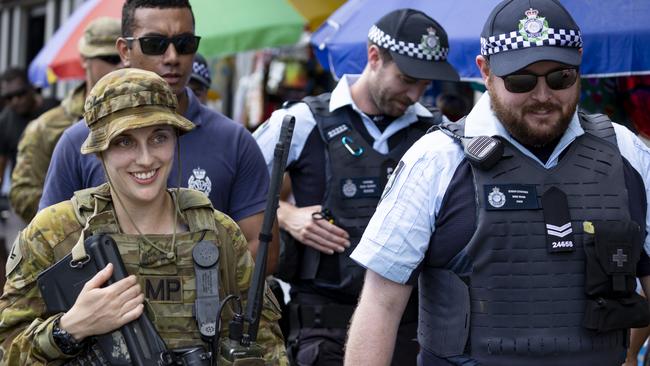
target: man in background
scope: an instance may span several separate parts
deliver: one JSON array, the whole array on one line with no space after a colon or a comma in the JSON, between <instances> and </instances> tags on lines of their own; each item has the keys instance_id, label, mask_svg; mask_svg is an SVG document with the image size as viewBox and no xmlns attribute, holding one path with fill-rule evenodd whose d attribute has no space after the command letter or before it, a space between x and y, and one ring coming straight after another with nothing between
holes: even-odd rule
<instances>
[{"instance_id":1,"label":"man in background","mask_svg":"<svg viewBox=\"0 0 650 366\"><path fill-rule=\"evenodd\" d=\"M30 123L19 143L16 165L12 175L11 191L9 196L12 206L16 212L26 223L30 222L38 210L38 204L42 195L45 178L52 154L57 143L64 130L82 118L84 102L88 92L101 77L118 67L121 61L115 45L116 40L121 34L121 27L119 19L103 17L95 20L88 25L78 44L78 49L82 59L82 65L85 70L85 81L67 95L59 106L45 113Z\"/></svg>"},{"instance_id":2,"label":"man in background","mask_svg":"<svg viewBox=\"0 0 650 366\"><path fill-rule=\"evenodd\" d=\"M263 219L269 180L263 156L253 137L242 126L223 115L202 105L187 85L192 71L192 63L201 39L195 33L194 15L189 0L126 0L122 13L122 34L116 45L124 66L143 69L157 73L166 80L176 95L178 102L177 112L195 124L195 129L179 138L179 145L182 152L180 162L176 162L168 180L168 187L182 186L198 190L207 195L216 209L227 214L236 221L246 238L254 258L257 251L259 233ZM105 182L104 173L100 162L94 155L81 155L80 147L90 132L84 123L76 123L64 132L53 153L39 209L69 199L76 190L97 186ZM272 245L269 251L268 272L274 271L278 252L277 245Z\"/></svg>"},{"instance_id":3,"label":"man in background","mask_svg":"<svg viewBox=\"0 0 650 366\"><path fill-rule=\"evenodd\" d=\"M309 98L277 111L254 134L263 151L269 170L273 164L275 146L284 116L288 114L297 117L286 170L291 179L291 184L296 203L281 202L278 211L278 224L296 241L287 240L289 248L294 245L299 259L293 275L286 279L291 285L289 349L299 366L316 365L320 366L341 365L347 328L363 282L364 269L350 260L349 255L357 244L376 206L388 178L393 172L403 153L433 125L443 121L440 112L426 108L418 102L432 80L458 81L459 75L447 61L449 46L446 32L434 19L415 9L399 9L386 14L373 25L368 33L367 64L360 75L345 75L332 92ZM417 352L416 333L417 305L415 295L401 323L393 365L414 365ZM282 272L290 272L283 263Z\"/></svg>"},{"instance_id":4,"label":"man in background","mask_svg":"<svg viewBox=\"0 0 650 366\"><path fill-rule=\"evenodd\" d=\"M192 67L192 72L187 86L192 90L201 103L205 105L208 99L208 94L211 84L211 77L209 67L204 57L200 54L196 52Z\"/></svg>"},{"instance_id":5,"label":"man in background","mask_svg":"<svg viewBox=\"0 0 650 366\"><path fill-rule=\"evenodd\" d=\"M46 111L56 106L59 102L51 98L45 98L38 93L29 82L26 71L22 68L14 67L6 70L0 77L0 99L5 99L6 105L0 116L0 187L5 174L5 170L7 166L15 166L18 143L22 134L28 123L39 116Z\"/></svg>"}]
</instances>

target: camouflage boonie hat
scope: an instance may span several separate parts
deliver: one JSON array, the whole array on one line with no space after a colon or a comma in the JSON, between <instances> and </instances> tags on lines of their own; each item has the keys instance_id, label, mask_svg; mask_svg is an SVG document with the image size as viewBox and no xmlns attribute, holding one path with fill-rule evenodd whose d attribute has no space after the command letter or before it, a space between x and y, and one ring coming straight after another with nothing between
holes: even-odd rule
<instances>
[{"instance_id":1,"label":"camouflage boonie hat","mask_svg":"<svg viewBox=\"0 0 650 366\"><path fill-rule=\"evenodd\" d=\"M101 56L119 56L116 46L116 41L121 35L121 23L119 19L106 17L101 17L92 21L85 29L83 34L78 43L78 50L83 57L90 58Z\"/></svg>"},{"instance_id":2,"label":"camouflage boonie hat","mask_svg":"<svg viewBox=\"0 0 650 366\"><path fill-rule=\"evenodd\" d=\"M91 90L85 101L84 110L85 121L91 131L80 149L83 154L87 154L106 150L109 146L110 141L125 131L135 129L157 125L170 125L178 129L181 134L195 128L193 123L176 113L177 101L176 97L165 80L153 72L132 68L128 68L111 72L99 80Z\"/></svg>"}]
</instances>

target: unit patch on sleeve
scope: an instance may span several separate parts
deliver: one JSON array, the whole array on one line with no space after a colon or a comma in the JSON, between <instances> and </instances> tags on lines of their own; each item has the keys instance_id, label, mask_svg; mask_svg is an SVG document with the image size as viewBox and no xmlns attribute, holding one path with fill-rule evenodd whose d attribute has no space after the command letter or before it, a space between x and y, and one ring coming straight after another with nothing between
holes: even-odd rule
<instances>
[{"instance_id":1,"label":"unit patch on sleeve","mask_svg":"<svg viewBox=\"0 0 650 366\"><path fill-rule=\"evenodd\" d=\"M7 275L11 274L18 265L22 260L22 252L20 248L19 239L19 235L15 240L12 246L11 251L8 257L5 270Z\"/></svg>"}]
</instances>

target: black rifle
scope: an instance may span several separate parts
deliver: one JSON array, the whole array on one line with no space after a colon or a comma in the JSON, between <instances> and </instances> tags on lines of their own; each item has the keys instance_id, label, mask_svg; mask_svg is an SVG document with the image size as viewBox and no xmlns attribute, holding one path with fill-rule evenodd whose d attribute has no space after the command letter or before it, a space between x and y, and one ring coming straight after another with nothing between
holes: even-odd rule
<instances>
[{"instance_id":1,"label":"black rifle","mask_svg":"<svg viewBox=\"0 0 650 366\"><path fill-rule=\"evenodd\" d=\"M221 345L221 359L223 363L230 363L239 359L254 358L261 358L262 354L261 348L255 344L259 327L264 296L264 291L267 255L269 243L272 239L272 228L276 217L281 186L290 146L295 122L295 118L290 115L286 115L283 120L279 139L274 150L274 159L264 217L259 237L259 242L252 281L248 294L248 301L245 315L236 314L231 323L229 337ZM244 323L249 324L244 333Z\"/></svg>"},{"instance_id":2,"label":"black rifle","mask_svg":"<svg viewBox=\"0 0 650 366\"><path fill-rule=\"evenodd\" d=\"M87 256L82 262L74 262L71 253L38 275L37 283L47 308L47 313L54 314L68 311L75 302L85 283L93 277L109 263L113 263L113 273L106 285L114 283L128 276L115 241L108 234L92 235L84 241L84 245ZM169 351L149 318L144 313L138 319L123 326L117 331L125 341L128 351L128 355L112 355L115 342L113 333L93 337L89 346L89 355L78 361L70 364L93 365L126 365L147 366L184 365L180 359L187 357L197 357L204 352L197 352L197 348L190 348L181 350ZM198 366L202 363L192 363ZM207 361L202 365L208 365Z\"/></svg>"}]
</instances>

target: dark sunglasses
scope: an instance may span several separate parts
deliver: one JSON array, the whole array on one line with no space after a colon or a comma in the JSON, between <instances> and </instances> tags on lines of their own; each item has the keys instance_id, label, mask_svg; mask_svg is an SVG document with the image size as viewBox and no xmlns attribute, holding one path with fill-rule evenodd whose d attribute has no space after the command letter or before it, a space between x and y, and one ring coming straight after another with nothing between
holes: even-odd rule
<instances>
[{"instance_id":1,"label":"dark sunglasses","mask_svg":"<svg viewBox=\"0 0 650 366\"><path fill-rule=\"evenodd\" d=\"M119 56L115 55L105 55L101 56L97 56L93 58L95 58L112 65L117 65L121 62L121 58Z\"/></svg>"},{"instance_id":2,"label":"dark sunglasses","mask_svg":"<svg viewBox=\"0 0 650 366\"><path fill-rule=\"evenodd\" d=\"M9 93L3 94L0 97L1 98L8 101L12 100L14 98L21 97L27 94L29 90L27 87L24 87Z\"/></svg>"},{"instance_id":3,"label":"dark sunglasses","mask_svg":"<svg viewBox=\"0 0 650 366\"><path fill-rule=\"evenodd\" d=\"M144 54L151 55L161 55L165 53L170 43L173 43L177 53L185 55L194 53L198 50L199 42L201 37L188 34L180 35L169 37L155 35L151 36L145 36L136 38L132 37L126 37L124 38L128 43L129 48L132 48L132 41L139 40L141 50Z\"/></svg>"},{"instance_id":4,"label":"dark sunglasses","mask_svg":"<svg viewBox=\"0 0 650 366\"><path fill-rule=\"evenodd\" d=\"M524 72L511 74L501 77L507 90L513 93L524 93L532 91L537 84L539 77L544 77L549 89L558 90L566 89L574 85L578 77L578 68L568 68L563 69L555 70L543 75L535 74L531 72Z\"/></svg>"}]
</instances>

